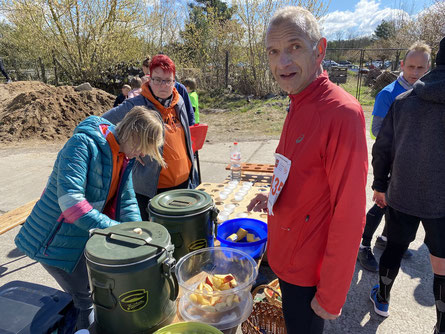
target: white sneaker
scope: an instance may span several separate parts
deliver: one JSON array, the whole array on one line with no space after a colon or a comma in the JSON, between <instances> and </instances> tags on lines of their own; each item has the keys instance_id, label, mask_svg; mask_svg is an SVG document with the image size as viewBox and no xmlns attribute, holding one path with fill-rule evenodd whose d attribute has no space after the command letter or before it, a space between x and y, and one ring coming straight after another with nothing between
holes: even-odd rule
<instances>
[{"instance_id":1,"label":"white sneaker","mask_svg":"<svg viewBox=\"0 0 445 334\"><path fill-rule=\"evenodd\" d=\"M6 84L7 82L7 84L12 83L12 80L10 79L8 80L7 80Z\"/></svg>"}]
</instances>

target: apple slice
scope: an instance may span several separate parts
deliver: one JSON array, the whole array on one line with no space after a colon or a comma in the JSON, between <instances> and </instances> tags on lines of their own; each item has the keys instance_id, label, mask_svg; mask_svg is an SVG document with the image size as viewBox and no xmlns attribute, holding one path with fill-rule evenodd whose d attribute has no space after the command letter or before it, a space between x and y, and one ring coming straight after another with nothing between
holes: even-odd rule
<instances>
[{"instance_id":1,"label":"apple slice","mask_svg":"<svg viewBox=\"0 0 445 334\"><path fill-rule=\"evenodd\" d=\"M215 306L208 305L204 305L200 308L204 311L207 312L216 312L216 310Z\"/></svg>"},{"instance_id":2,"label":"apple slice","mask_svg":"<svg viewBox=\"0 0 445 334\"><path fill-rule=\"evenodd\" d=\"M208 301L203 295L199 294L195 294L196 296L197 301L196 303L200 305L210 305L209 299Z\"/></svg>"},{"instance_id":3,"label":"apple slice","mask_svg":"<svg viewBox=\"0 0 445 334\"><path fill-rule=\"evenodd\" d=\"M220 302L222 303L219 303L214 306L216 310L216 311L220 312L227 308L229 306L224 302Z\"/></svg>"},{"instance_id":4,"label":"apple slice","mask_svg":"<svg viewBox=\"0 0 445 334\"><path fill-rule=\"evenodd\" d=\"M204 286L203 292L204 290L204 292L213 293L214 291L212 287L213 286L208 285L210 284L205 283L203 284Z\"/></svg>"},{"instance_id":5,"label":"apple slice","mask_svg":"<svg viewBox=\"0 0 445 334\"><path fill-rule=\"evenodd\" d=\"M228 295L225 301L225 302L229 308L230 307L231 307L233 303L234 299L234 296L236 295Z\"/></svg>"},{"instance_id":6,"label":"apple slice","mask_svg":"<svg viewBox=\"0 0 445 334\"><path fill-rule=\"evenodd\" d=\"M190 297L189 297L192 302L196 304L198 304L198 296L195 294L194 293L190 294Z\"/></svg>"},{"instance_id":7,"label":"apple slice","mask_svg":"<svg viewBox=\"0 0 445 334\"><path fill-rule=\"evenodd\" d=\"M235 278L230 274L229 274L225 276L223 280L223 283L227 283L233 280Z\"/></svg>"},{"instance_id":8,"label":"apple slice","mask_svg":"<svg viewBox=\"0 0 445 334\"><path fill-rule=\"evenodd\" d=\"M227 275L228 274L214 274L213 276L220 279L224 279Z\"/></svg>"},{"instance_id":9,"label":"apple slice","mask_svg":"<svg viewBox=\"0 0 445 334\"><path fill-rule=\"evenodd\" d=\"M223 283L220 287L220 290L223 291L231 289L230 283L228 281L227 283Z\"/></svg>"},{"instance_id":10,"label":"apple slice","mask_svg":"<svg viewBox=\"0 0 445 334\"><path fill-rule=\"evenodd\" d=\"M213 288L214 284L212 282L211 278L208 276L206 276L205 283L206 284Z\"/></svg>"},{"instance_id":11,"label":"apple slice","mask_svg":"<svg viewBox=\"0 0 445 334\"><path fill-rule=\"evenodd\" d=\"M211 297L210 300L210 305L214 306L218 303L221 302L221 298L218 296L216 297Z\"/></svg>"},{"instance_id":12,"label":"apple slice","mask_svg":"<svg viewBox=\"0 0 445 334\"><path fill-rule=\"evenodd\" d=\"M215 276L213 276L212 279L214 289L219 290L219 288L224 282L222 281L224 280Z\"/></svg>"}]
</instances>

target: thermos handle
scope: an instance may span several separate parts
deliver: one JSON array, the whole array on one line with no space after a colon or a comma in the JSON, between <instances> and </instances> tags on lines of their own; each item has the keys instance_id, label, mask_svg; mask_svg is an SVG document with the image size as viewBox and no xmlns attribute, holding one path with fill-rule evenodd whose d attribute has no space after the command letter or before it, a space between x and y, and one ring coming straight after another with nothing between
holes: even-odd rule
<instances>
[{"instance_id":1,"label":"thermos handle","mask_svg":"<svg viewBox=\"0 0 445 334\"><path fill-rule=\"evenodd\" d=\"M92 300L95 305L106 310L113 310L117 305L117 299L114 295L112 291L112 287L114 286L114 281L112 281L108 280L104 283L99 282L93 278L92 281L92 286L93 284L91 295ZM95 289L96 287L104 289L108 289L113 301L113 305L111 307L100 304L95 298Z\"/></svg>"},{"instance_id":2,"label":"thermos handle","mask_svg":"<svg viewBox=\"0 0 445 334\"><path fill-rule=\"evenodd\" d=\"M111 232L104 232L99 229L90 230L90 236L96 234L104 236L108 238L110 238L114 235L127 238L134 239L145 242L145 244L153 246L162 248L163 247L153 244L151 244L152 238L150 237L145 238L127 234L123 233Z\"/></svg>"},{"instance_id":3,"label":"thermos handle","mask_svg":"<svg viewBox=\"0 0 445 334\"><path fill-rule=\"evenodd\" d=\"M171 258L167 258L163 263L163 274L167 280L168 283L170 288L170 300L174 302L177 298L179 293L179 286L177 278L175 274L174 269L176 263L175 259Z\"/></svg>"},{"instance_id":4,"label":"thermos handle","mask_svg":"<svg viewBox=\"0 0 445 334\"><path fill-rule=\"evenodd\" d=\"M211 207L210 213L210 217L212 228L212 237L215 238L216 238L217 232L217 217L219 213L219 210L215 205Z\"/></svg>"},{"instance_id":5,"label":"thermos handle","mask_svg":"<svg viewBox=\"0 0 445 334\"><path fill-rule=\"evenodd\" d=\"M217 217L219 213L219 209L215 206L214 205L211 209L211 218L210 216L211 221L215 222L217 221Z\"/></svg>"}]
</instances>

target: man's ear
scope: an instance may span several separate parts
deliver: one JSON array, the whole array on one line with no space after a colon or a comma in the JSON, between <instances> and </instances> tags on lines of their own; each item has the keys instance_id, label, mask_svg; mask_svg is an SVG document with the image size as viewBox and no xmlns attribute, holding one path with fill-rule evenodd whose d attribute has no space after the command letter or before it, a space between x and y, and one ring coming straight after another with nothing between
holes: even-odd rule
<instances>
[{"instance_id":1,"label":"man's ear","mask_svg":"<svg viewBox=\"0 0 445 334\"><path fill-rule=\"evenodd\" d=\"M316 53L317 61L320 65L326 54L327 42L326 38L322 37L318 42L316 48Z\"/></svg>"}]
</instances>

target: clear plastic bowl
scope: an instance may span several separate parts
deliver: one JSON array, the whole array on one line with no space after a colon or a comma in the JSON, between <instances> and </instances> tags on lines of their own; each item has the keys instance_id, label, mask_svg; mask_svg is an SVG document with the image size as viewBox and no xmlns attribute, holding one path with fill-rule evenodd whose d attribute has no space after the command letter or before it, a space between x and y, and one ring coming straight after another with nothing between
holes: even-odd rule
<instances>
[{"instance_id":1,"label":"clear plastic bowl","mask_svg":"<svg viewBox=\"0 0 445 334\"><path fill-rule=\"evenodd\" d=\"M181 297L179 303L179 311L182 318L186 321L196 321L209 324L221 330L229 329L237 326L241 323L246 320L252 311L253 301L250 291L258 273L257 264L250 255L238 250L229 248L211 247L198 250L190 253L181 258L177 264L175 270L180 288ZM205 281L206 277L212 275L226 275L231 274L237 281L237 286L227 290L210 293L204 291L200 292L196 290L199 284ZM212 297L223 302L237 299L238 301L217 309L209 309L196 302L196 298L190 298L191 294L199 295L204 298Z\"/></svg>"}]
</instances>

